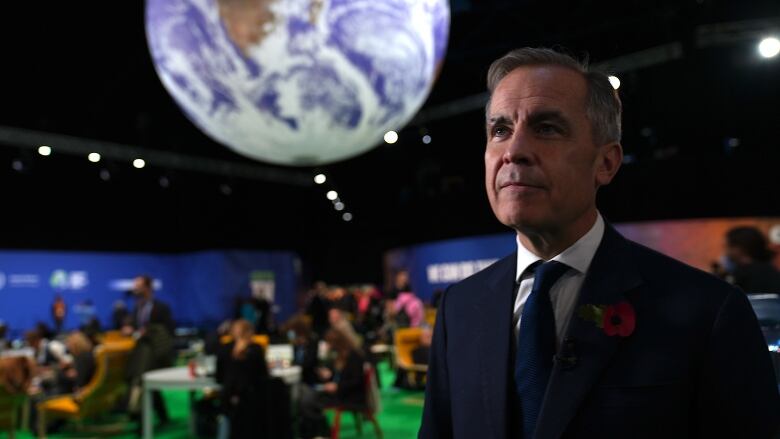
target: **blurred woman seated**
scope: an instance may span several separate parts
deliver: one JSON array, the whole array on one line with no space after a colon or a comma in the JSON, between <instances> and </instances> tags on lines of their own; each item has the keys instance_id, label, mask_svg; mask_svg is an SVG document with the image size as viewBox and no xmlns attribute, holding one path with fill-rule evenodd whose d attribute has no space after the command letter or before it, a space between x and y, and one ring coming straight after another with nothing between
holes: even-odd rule
<instances>
[{"instance_id":1,"label":"blurred woman seated","mask_svg":"<svg viewBox=\"0 0 780 439\"><path fill-rule=\"evenodd\" d=\"M266 398L266 387L269 376L263 348L259 345L252 342L254 330L253 326L248 320L240 319L234 322L231 328L232 342L224 346L218 357L216 375L217 382L223 386L220 395L223 410L230 422L230 438L247 438L264 437L267 426L267 420L263 418L263 414L267 411L264 402Z\"/></svg>"},{"instance_id":2,"label":"blurred woman seated","mask_svg":"<svg viewBox=\"0 0 780 439\"><path fill-rule=\"evenodd\" d=\"M94 375L96 367L95 359L93 351L93 345L89 338L83 332L75 331L68 335L65 341L66 346L71 358L69 362L65 362L60 365L61 369L59 376L59 390L63 393L69 393L76 392L88 384Z\"/></svg>"},{"instance_id":3,"label":"blurred woman seated","mask_svg":"<svg viewBox=\"0 0 780 439\"><path fill-rule=\"evenodd\" d=\"M364 358L346 334L336 329L329 329L325 336L325 340L333 356L332 366L328 368L319 368L318 374L322 384L316 385L313 389L304 385L301 390L301 426L300 433L303 438L309 438L329 435L326 418L323 414L323 409L336 406L353 407L358 408L364 406L366 402L366 396L364 370Z\"/></svg>"}]
</instances>

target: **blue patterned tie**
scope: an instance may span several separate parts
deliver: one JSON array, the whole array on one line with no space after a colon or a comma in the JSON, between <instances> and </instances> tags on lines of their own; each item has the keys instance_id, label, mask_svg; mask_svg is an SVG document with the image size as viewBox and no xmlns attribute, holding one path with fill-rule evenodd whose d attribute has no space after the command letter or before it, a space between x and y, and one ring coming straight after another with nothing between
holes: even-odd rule
<instances>
[{"instance_id":1,"label":"blue patterned tie","mask_svg":"<svg viewBox=\"0 0 780 439\"><path fill-rule=\"evenodd\" d=\"M555 319L549 294L551 288L562 275L570 268L566 265L556 261L549 261L538 266L535 271L533 289L524 306L522 313L515 366L515 382L521 411L523 439L532 439L548 382L552 369L556 346L556 332Z\"/></svg>"}]
</instances>

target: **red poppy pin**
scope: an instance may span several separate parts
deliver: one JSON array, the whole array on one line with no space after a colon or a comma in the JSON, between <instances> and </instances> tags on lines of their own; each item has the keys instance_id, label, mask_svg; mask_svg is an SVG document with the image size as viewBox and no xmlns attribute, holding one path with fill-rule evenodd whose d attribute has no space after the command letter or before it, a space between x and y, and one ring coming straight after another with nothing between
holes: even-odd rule
<instances>
[{"instance_id":1,"label":"red poppy pin","mask_svg":"<svg viewBox=\"0 0 780 439\"><path fill-rule=\"evenodd\" d=\"M585 320L591 321L604 331L606 335L611 336L628 337L633 333L636 323L636 315L633 307L627 300L613 305L583 305L578 308L578 315Z\"/></svg>"}]
</instances>

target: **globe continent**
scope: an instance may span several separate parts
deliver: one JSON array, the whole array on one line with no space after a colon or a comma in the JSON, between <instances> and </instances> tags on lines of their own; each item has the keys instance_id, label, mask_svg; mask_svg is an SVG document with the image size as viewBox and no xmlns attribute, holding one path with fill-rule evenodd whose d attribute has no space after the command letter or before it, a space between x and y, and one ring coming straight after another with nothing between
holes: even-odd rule
<instances>
[{"instance_id":1,"label":"globe continent","mask_svg":"<svg viewBox=\"0 0 780 439\"><path fill-rule=\"evenodd\" d=\"M426 98L443 60L449 29L448 0L148 0L146 8L147 39L156 70L165 87L189 118L208 135L245 156L277 164L311 166L342 160L359 154L379 144L384 132L404 126L414 115Z\"/></svg>"}]
</instances>

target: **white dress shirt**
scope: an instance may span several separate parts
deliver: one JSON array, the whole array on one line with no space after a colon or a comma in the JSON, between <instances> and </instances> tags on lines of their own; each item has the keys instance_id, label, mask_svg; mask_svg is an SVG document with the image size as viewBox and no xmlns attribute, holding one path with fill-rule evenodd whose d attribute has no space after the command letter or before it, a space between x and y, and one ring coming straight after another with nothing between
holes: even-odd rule
<instances>
[{"instance_id":1,"label":"white dress shirt","mask_svg":"<svg viewBox=\"0 0 780 439\"><path fill-rule=\"evenodd\" d=\"M565 264L571 268L553 285L550 291L550 297L555 317L556 331L556 340L559 345L567 330L582 285L595 253L603 238L605 227L603 219L599 212L595 223L589 231L570 247L551 259ZM519 333L522 313L526 301L531 293L534 282L533 273L525 273L526 269L534 263L543 259L534 254L523 246L518 237L517 267L516 278L520 285L514 306L515 341Z\"/></svg>"}]
</instances>

